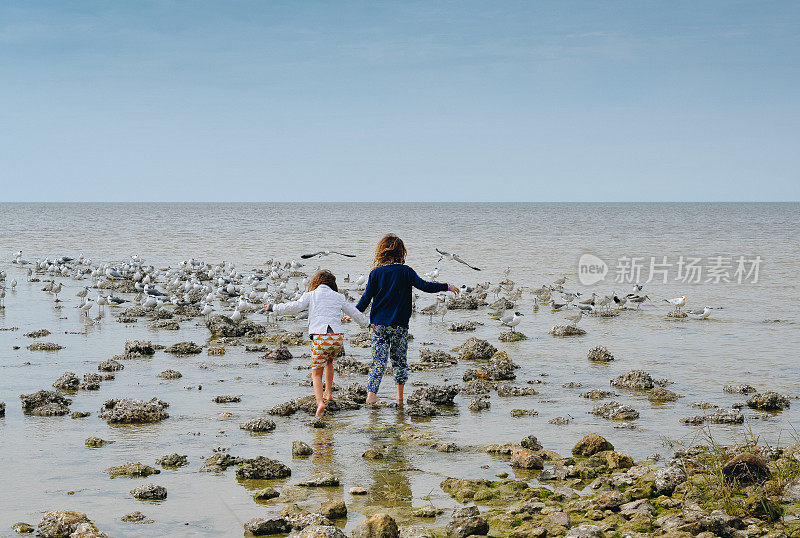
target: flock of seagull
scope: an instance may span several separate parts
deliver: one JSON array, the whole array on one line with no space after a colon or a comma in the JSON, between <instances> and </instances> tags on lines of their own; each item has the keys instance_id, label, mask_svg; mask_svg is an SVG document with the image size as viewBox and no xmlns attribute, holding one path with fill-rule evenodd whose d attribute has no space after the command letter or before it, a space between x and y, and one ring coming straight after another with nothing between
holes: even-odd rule
<instances>
[{"instance_id":1,"label":"flock of seagull","mask_svg":"<svg viewBox=\"0 0 800 538\"><path fill-rule=\"evenodd\" d=\"M269 315L263 304L297 300L307 288L309 277L300 270L305 265L295 259L285 263L270 260L262 267L245 272L228 262L211 264L193 259L184 261L177 267L158 268L148 264L137 254L120 263L96 263L82 255L75 258L67 256L30 262L24 259L20 250L13 257L12 264L25 269L29 280L42 276L45 284L42 290L53 295L57 303L64 284L55 278L87 281L75 295L81 300L75 308L88 320L102 318L103 307L130 303L151 310L190 305L198 307L201 315L208 316L218 311L238 321L253 313ZM513 308L525 290L534 296L533 311L538 312L540 305L549 305L552 311L573 310L564 318L575 326L585 315L606 313L614 309L626 309L628 304L636 306L637 311L650 297L642 294L643 285L635 284L632 293L600 296L594 292L586 298L579 292L564 291L567 277L562 277L537 289L519 286L509 278L510 268L504 272L504 279L494 286L488 282L461 287L462 297L477 296L484 298L491 293L497 300L490 307L490 316L512 331L520 324L524 315ZM444 318L448 311L447 295L437 294L434 303L419 310L419 314ZM452 260L477 271L482 270L463 260L459 255L436 248L440 260ZM702 309L685 311L685 316L694 319L707 319L713 309L707 306ZM351 258L355 255L332 250L323 250L299 256L304 259L335 254ZM678 312L682 312L687 300L685 296L665 300ZM355 290L364 290L368 277L364 273L352 280ZM6 273L0 270L0 309L6 294ZM440 268L422 274L426 279L435 281L440 274ZM122 294L134 294L128 299L114 295L114 290ZM12 279L8 285L13 291L18 283ZM350 300L356 299L349 295L350 290L342 290ZM418 294L412 297L415 312ZM98 313L93 319L90 314L95 308ZM343 281L350 284L350 274Z\"/></svg>"}]
</instances>

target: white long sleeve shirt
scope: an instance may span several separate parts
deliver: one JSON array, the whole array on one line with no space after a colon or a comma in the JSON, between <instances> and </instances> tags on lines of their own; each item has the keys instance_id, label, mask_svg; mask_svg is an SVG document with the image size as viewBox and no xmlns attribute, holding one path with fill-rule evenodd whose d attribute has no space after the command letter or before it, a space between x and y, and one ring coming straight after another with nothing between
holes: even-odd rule
<instances>
[{"instance_id":1,"label":"white long sleeve shirt","mask_svg":"<svg viewBox=\"0 0 800 538\"><path fill-rule=\"evenodd\" d=\"M285 315L296 314L306 309L309 311L308 320L310 334L326 334L330 325L334 333L343 333L343 327L341 319L343 313L349 316L363 328L369 326L369 321L363 313L358 310L340 293L333 291L329 286L322 284L312 291L304 293L299 300L280 304L273 304L273 312L279 315Z\"/></svg>"}]
</instances>

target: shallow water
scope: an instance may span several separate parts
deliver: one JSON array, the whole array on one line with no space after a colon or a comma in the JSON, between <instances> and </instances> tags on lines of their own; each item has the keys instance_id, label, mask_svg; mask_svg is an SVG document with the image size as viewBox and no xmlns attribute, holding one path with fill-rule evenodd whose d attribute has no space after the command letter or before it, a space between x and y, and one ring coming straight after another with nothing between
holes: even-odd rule
<instances>
[{"instance_id":1,"label":"shallow water","mask_svg":"<svg viewBox=\"0 0 800 538\"><path fill-rule=\"evenodd\" d=\"M6 418L0 418L0 447L7 463L0 471L0 536L16 521L38 522L46 510L79 509L111 535L240 535L243 520L277 513L295 489L284 487L322 473L342 476L342 488L308 491L299 504L314 510L324 498L345 498L350 510L348 530L367 514L388 508L402 518L404 509L431 503L446 508L454 504L437 486L445 476L490 478L500 471L513 472L505 461L469 451L445 454L399 441L396 424L406 422L460 445L513 441L534 433L547 448L566 454L582 435L597 431L634 458L670 453L672 442L695 443L705 435L697 428L679 424L679 418L699 413L689 405L704 400L726 407L745 398L722 393L724 383L747 383L793 396L799 395L797 272L800 267L800 204L0 204L0 268L8 272L5 309L0 310L0 328L19 327L18 331L0 331L0 401L7 402ZM530 337L525 342L499 343L500 326L485 311L450 311L443 321L412 318L409 359L416 362L422 341L449 350L474 334L507 351L519 366L516 384L541 378L540 395L505 399L492 395L492 409L476 414L466 410L470 396L457 396L455 412L419 422L389 409L352 411L332 417L330 429L314 430L305 416L275 417L277 430L257 437L238 429L238 424L283 401L312 392L297 385L307 377L304 358L283 365L264 361L238 347L228 347L225 357L176 358L160 352L152 359L131 361L97 392L78 392L70 409L91 411L93 416L83 419L23 417L17 395L48 387L62 372L94 373L97 363L123 351L125 340L143 339L166 345L185 340L205 343L209 332L195 321L183 323L180 331L151 330L143 318L135 326L116 323L108 306L104 320L87 329L74 307L82 282L65 279L59 306L9 260L20 248L27 259L83 254L97 261L125 260L134 253L160 268L192 257L210 262L233 261L244 273L271 258L288 260L325 247L355 253L356 259L332 257L310 262L304 269L331 268L340 278L368 272L371 247L386 230L402 235L410 252L408 262L422 274L438 264L434 247L455 251L484 270L479 273L443 260L439 280L472 285L480 281L499 282L505 269L518 284L537 287L567 274L567 290L628 293L631 284L608 282L585 288L577 283L578 257L588 251L610 262L622 256L762 256L759 282L717 284L649 283L644 289L654 301L610 319L584 318L585 336L558 340L546 333L565 316L545 308L532 312L532 295L524 293L518 308L525 316L518 329ZM668 388L684 396L675 403L654 406L644 397L620 390L618 401L634 406L641 414L634 430L615 429L613 423L586 413L595 404L577 395L592 388L609 389L609 380L636 367L675 382ZM261 506L252 500L250 491L269 482L238 484L232 469L218 475L197 471L215 447L227 447L235 456L276 458L292 467L292 478L274 483L285 495ZM191 465L144 479L167 487L170 496L163 503L141 503L127 493L144 480L108 477L102 470L129 460L147 463L173 451L188 455ZM157 425L113 428L95 416L104 400L127 396L168 400L170 418ZM712 426L710 432L721 442L741 441L749 430L767 443L792 441L800 407L793 399L792 408L774 416L747 410L745 426ZM715 306L711 320L667 320L664 299L686 294L689 307ZM412 376L411 382L458 383L469 363ZM24 333L43 327L54 333L45 339L66 346L59 352L30 352ZM370 463L359 456L379 443L400 446L398 458ZM589 365L586 350L602 343L618 358L608 365ZM449 333L449 322L469 319L485 322L475 333ZM156 521L148 526L120 522L119 516L137 509ZM316 453L308 459L292 459L292 440L311 443ZM92 434L116 442L100 449L87 449L82 442ZM240 404L218 405L210 400L221 393L242 395ZM154 376L168 367L183 372L181 380L162 380ZM512 408L537 409L538 417L510 418ZM394 384L388 376L381 387L381 397L392 399ZM346 491L357 484L370 490L366 497L350 497ZM369 350L348 346L348 353L366 361ZM547 424L555 416L573 417L569 426ZM281 322L282 329L303 330L302 322ZM363 377L338 378L342 384L364 381ZM568 381L581 381L582 388L561 388ZM432 297L421 296L419 307L432 303ZM295 356L308 350L292 347ZM221 410L234 415L221 420Z\"/></svg>"}]
</instances>

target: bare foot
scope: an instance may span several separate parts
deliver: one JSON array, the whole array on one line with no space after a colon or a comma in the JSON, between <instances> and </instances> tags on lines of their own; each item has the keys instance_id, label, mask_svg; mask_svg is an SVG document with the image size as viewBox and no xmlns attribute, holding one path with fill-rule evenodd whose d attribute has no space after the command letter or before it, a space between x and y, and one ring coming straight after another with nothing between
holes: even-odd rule
<instances>
[{"instance_id":1,"label":"bare foot","mask_svg":"<svg viewBox=\"0 0 800 538\"><path fill-rule=\"evenodd\" d=\"M314 416L319 417L323 415L325 411L325 407L324 403L320 403L317 408L316 415Z\"/></svg>"},{"instance_id":2,"label":"bare foot","mask_svg":"<svg viewBox=\"0 0 800 538\"><path fill-rule=\"evenodd\" d=\"M332 402L333 400L332 394L326 394L323 396L323 400L328 402Z\"/></svg>"},{"instance_id":3,"label":"bare foot","mask_svg":"<svg viewBox=\"0 0 800 538\"><path fill-rule=\"evenodd\" d=\"M373 404L378 402L378 400L377 396L369 395L368 396L366 400L366 404Z\"/></svg>"}]
</instances>

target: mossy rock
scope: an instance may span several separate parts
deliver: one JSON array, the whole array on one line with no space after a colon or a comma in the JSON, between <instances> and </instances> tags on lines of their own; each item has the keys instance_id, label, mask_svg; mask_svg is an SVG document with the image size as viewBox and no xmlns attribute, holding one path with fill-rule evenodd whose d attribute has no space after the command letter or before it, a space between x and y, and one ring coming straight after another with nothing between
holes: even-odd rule
<instances>
[{"instance_id":1,"label":"mossy rock","mask_svg":"<svg viewBox=\"0 0 800 538\"><path fill-rule=\"evenodd\" d=\"M471 501L484 505L495 506L506 506L510 503L515 503L535 499L547 498L552 492L545 488L532 488L524 481L511 479L499 481L493 481L482 479L472 480L468 479L446 478L440 485L442 489L457 501L465 504Z\"/></svg>"}]
</instances>

